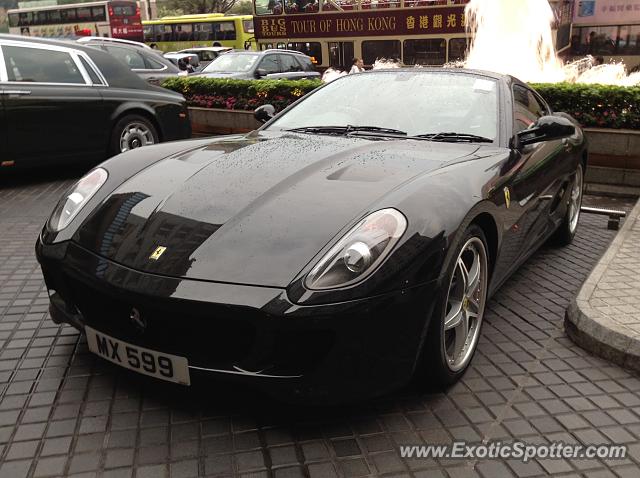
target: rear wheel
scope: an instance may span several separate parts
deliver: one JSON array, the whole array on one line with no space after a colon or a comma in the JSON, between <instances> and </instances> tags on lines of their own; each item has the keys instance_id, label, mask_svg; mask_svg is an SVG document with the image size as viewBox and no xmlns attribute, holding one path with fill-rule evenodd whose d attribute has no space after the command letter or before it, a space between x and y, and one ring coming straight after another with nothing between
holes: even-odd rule
<instances>
[{"instance_id":1,"label":"rear wheel","mask_svg":"<svg viewBox=\"0 0 640 478\"><path fill-rule=\"evenodd\" d=\"M146 118L139 115L126 115L118 121L113 129L110 146L110 151L112 155L122 153L133 149L158 143L159 137L155 126Z\"/></svg>"},{"instance_id":2,"label":"rear wheel","mask_svg":"<svg viewBox=\"0 0 640 478\"><path fill-rule=\"evenodd\" d=\"M572 242L577 230L582 201L584 177L582 164L579 163L576 171L570 194L569 201L565 215L562 222L555 233L552 239L559 245L567 245Z\"/></svg>"},{"instance_id":3,"label":"rear wheel","mask_svg":"<svg viewBox=\"0 0 640 478\"><path fill-rule=\"evenodd\" d=\"M446 289L440 302L434 310L434 316L430 325L423 352L421 365L423 377L434 380L440 385L449 385L459 380L469 365L477 347L486 303L488 287L488 256L485 236L481 228L472 224L466 231L452 256L453 260L448 266L445 283Z\"/></svg>"}]
</instances>

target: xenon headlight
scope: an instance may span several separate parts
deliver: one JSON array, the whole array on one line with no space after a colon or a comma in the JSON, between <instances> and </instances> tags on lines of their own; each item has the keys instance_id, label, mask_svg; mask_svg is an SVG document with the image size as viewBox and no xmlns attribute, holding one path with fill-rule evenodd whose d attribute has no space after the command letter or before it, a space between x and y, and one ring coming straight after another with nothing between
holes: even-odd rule
<instances>
[{"instance_id":1,"label":"xenon headlight","mask_svg":"<svg viewBox=\"0 0 640 478\"><path fill-rule=\"evenodd\" d=\"M108 178L108 174L106 170L102 168L96 168L80 179L66 194L58 203L53 212L48 222L49 229L55 232L58 232L65 228L79 212L88 201L102 186Z\"/></svg>"},{"instance_id":2,"label":"xenon headlight","mask_svg":"<svg viewBox=\"0 0 640 478\"><path fill-rule=\"evenodd\" d=\"M307 288L315 290L329 289L351 285L364 279L374 271L392 249L405 231L407 226L407 221L403 214L396 209L388 208L371 213L363 219L353 228L326 254L322 258L306 277L305 284Z\"/></svg>"}]
</instances>

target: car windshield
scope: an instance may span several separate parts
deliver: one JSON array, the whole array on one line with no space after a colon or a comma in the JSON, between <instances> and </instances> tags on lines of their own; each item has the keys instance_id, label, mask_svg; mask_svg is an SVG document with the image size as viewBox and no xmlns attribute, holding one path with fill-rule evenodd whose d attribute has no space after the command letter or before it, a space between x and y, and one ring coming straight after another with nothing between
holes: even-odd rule
<instances>
[{"instance_id":1,"label":"car windshield","mask_svg":"<svg viewBox=\"0 0 640 478\"><path fill-rule=\"evenodd\" d=\"M226 54L220 56L211 62L202 72L219 72L240 73L249 71L260 56L257 54Z\"/></svg>"},{"instance_id":2,"label":"car windshield","mask_svg":"<svg viewBox=\"0 0 640 478\"><path fill-rule=\"evenodd\" d=\"M393 130L412 136L456 133L462 135L471 135L495 140L498 128L497 82L490 78L461 73L413 71L406 70L348 75L332 82L308 97L269 126L274 129L295 129L327 126L346 127L351 131L363 126ZM442 140L444 136L440 135L436 138Z\"/></svg>"}]
</instances>

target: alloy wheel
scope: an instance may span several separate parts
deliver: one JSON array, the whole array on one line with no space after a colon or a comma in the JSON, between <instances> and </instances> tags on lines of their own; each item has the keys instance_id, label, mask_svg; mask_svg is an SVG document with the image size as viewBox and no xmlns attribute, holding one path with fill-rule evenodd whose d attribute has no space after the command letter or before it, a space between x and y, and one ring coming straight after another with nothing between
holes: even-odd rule
<instances>
[{"instance_id":1,"label":"alloy wheel","mask_svg":"<svg viewBox=\"0 0 640 478\"><path fill-rule=\"evenodd\" d=\"M569 228L572 235L576 230L579 218L582 199L583 187L583 176L582 165L579 164L576 170L575 178L571 192L569 203Z\"/></svg>"},{"instance_id":2,"label":"alloy wheel","mask_svg":"<svg viewBox=\"0 0 640 478\"><path fill-rule=\"evenodd\" d=\"M467 366L472 356L478 341L485 306L487 291L487 255L485 245L479 237L472 237L463 246L458 256L450 282L446 304L446 310L442 334L445 356L448 367L453 372L459 371Z\"/></svg>"},{"instance_id":3,"label":"alloy wheel","mask_svg":"<svg viewBox=\"0 0 640 478\"><path fill-rule=\"evenodd\" d=\"M140 122L133 122L128 124L124 127L120 137L120 152L124 152L141 147L154 144L155 140L153 133L148 126Z\"/></svg>"}]
</instances>

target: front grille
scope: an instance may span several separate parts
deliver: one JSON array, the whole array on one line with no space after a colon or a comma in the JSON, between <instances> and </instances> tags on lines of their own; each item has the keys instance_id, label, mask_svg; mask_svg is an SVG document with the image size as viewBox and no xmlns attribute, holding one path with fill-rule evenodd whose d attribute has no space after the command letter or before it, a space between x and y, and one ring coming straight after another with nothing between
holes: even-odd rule
<instances>
[{"instance_id":1,"label":"front grille","mask_svg":"<svg viewBox=\"0 0 640 478\"><path fill-rule=\"evenodd\" d=\"M112 289L99 290L81 281L67 277L73 301L84 317L86 325L119 339L151 349L186 357L191 365L215 368L226 368L243 361L251 351L256 337L256 331L250 320L260 313L253 309L148 296ZM137 309L146 323L146 328L141 332L130 318L133 307Z\"/></svg>"}]
</instances>

